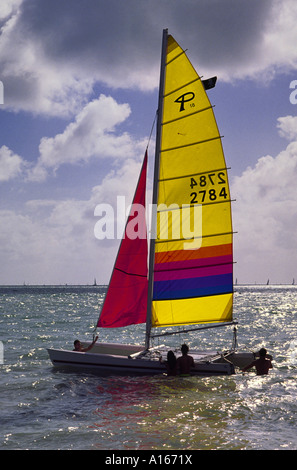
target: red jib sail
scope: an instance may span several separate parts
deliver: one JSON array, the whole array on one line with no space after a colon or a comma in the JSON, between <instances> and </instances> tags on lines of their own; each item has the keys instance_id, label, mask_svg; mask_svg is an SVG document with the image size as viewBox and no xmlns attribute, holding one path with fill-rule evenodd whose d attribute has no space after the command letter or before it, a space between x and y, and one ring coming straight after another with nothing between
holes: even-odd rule
<instances>
[{"instance_id":1,"label":"red jib sail","mask_svg":"<svg viewBox=\"0 0 297 470\"><path fill-rule=\"evenodd\" d=\"M148 254L146 225L145 214L145 203L147 160L147 152L146 152L136 190L128 219L126 224L124 236L121 242L103 307L98 321L97 326L107 328L122 327L133 324L146 323L148 282L147 277L147 258Z\"/></svg>"}]
</instances>

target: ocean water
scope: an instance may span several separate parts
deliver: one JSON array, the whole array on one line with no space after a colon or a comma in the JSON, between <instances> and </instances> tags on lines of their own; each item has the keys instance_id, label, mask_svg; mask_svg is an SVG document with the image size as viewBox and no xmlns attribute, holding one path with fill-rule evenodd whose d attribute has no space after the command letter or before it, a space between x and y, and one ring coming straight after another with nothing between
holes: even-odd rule
<instances>
[{"instance_id":1,"label":"ocean water","mask_svg":"<svg viewBox=\"0 0 297 470\"><path fill-rule=\"evenodd\" d=\"M62 450L149 451L240 450L297 450L297 334L297 286L235 286L235 317L239 321L238 330L239 349L256 351L264 345L273 356L273 369L267 377L259 377L252 372L225 377L192 377L184 378L160 376L156 377L101 377L90 374L54 370L48 358L46 347L71 348L75 338L90 340L105 292L105 287L40 287L2 286L0 290L0 337L3 347L3 362L0 366L0 449ZM232 327L227 327L192 334L188 337L170 337L168 346L179 345L185 341L191 346L221 349L232 345ZM101 341L144 343L144 326L136 326L120 330L100 331Z\"/></svg>"}]
</instances>

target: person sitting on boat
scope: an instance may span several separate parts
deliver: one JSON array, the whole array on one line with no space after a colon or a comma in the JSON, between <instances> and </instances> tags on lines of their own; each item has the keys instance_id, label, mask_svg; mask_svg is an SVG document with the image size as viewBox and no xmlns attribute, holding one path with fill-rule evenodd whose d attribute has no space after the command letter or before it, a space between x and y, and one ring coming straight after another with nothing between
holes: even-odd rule
<instances>
[{"instance_id":1,"label":"person sitting on boat","mask_svg":"<svg viewBox=\"0 0 297 470\"><path fill-rule=\"evenodd\" d=\"M244 372L254 367L256 368L257 375L267 375L269 371L269 369L273 368L272 361L268 358L272 356L267 356L267 352L265 348L261 348L259 352L259 359L254 360L251 364L243 368L243 372Z\"/></svg>"},{"instance_id":2,"label":"person sitting on boat","mask_svg":"<svg viewBox=\"0 0 297 470\"><path fill-rule=\"evenodd\" d=\"M74 347L73 351L82 352L86 352L90 350L94 345L98 339L98 336L96 336L96 337L90 345L85 348L82 347L81 343L78 339L74 341Z\"/></svg>"},{"instance_id":3,"label":"person sitting on boat","mask_svg":"<svg viewBox=\"0 0 297 470\"><path fill-rule=\"evenodd\" d=\"M192 368L196 367L195 366L193 357L188 355L188 351L189 349L187 345L183 344L181 347L182 356L177 359L177 373L181 376L189 376Z\"/></svg>"},{"instance_id":4,"label":"person sitting on boat","mask_svg":"<svg viewBox=\"0 0 297 470\"><path fill-rule=\"evenodd\" d=\"M175 355L173 351L168 351L167 356L167 361L163 361L161 356L160 361L162 363L164 362L167 372L167 375L170 376L176 376L177 374L177 360Z\"/></svg>"}]
</instances>

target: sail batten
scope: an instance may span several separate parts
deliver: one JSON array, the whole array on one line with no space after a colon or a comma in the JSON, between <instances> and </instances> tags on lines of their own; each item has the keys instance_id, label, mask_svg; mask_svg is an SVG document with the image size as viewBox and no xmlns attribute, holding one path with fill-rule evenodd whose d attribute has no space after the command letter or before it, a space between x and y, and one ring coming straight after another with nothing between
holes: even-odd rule
<instances>
[{"instance_id":1,"label":"sail batten","mask_svg":"<svg viewBox=\"0 0 297 470\"><path fill-rule=\"evenodd\" d=\"M196 173L194 173L168 178L159 179L158 181L167 181L177 179L192 177L206 174L207 173L217 172L224 171L230 169L230 168L225 167L223 168L222 168L211 170L207 172L207 171Z\"/></svg>"},{"instance_id":2,"label":"sail batten","mask_svg":"<svg viewBox=\"0 0 297 470\"><path fill-rule=\"evenodd\" d=\"M180 149L201 144L202 144L216 140L221 140L222 136L219 135L214 137L202 140L189 143L174 147L163 148L161 151L162 152L166 152Z\"/></svg>"},{"instance_id":3,"label":"sail batten","mask_svg":"<svg viewBox=\"0 0 297 470\"><path fill-rule=\"evenodd\" d=\"M167 60L166 65L167 66L171 63L178 59L181 56L187 53L185 52L187 51L181 50L178 55L177 55L169 60Z\"/></svg>"},{"instance_id":4,"label":"sail batten","mask_svg":"<svg viewBox=\"0 0 297 470\"><path fill-rule=\"evenodd\" d=\"M169 243L179 242L183 242L191 240L199 240L203 238L200 236L193 236L195 237L187 238L172 238L171 240L163 239L156 239L155 242L157 244L166 243L171 244ZM208 235L207 234L207 238L218 237L228 235L232 235L233 233L234 232L230 233L227 232L227 233L214 234ZM205 239L206 237L206 236L204 237Z\"/></svg>"},{"instance_id":5,"label":"sail batten","mask_svg":"<svg viewBox=\"0 0 297 470\"><path fill-rule=\"evenodd\" d=\"M134 276L147 278L147 277L146 273L145 275L137 273L129 272L122 269L116 267L115 270L116 270L130 276Z\"/></svg>"},{"instance_id":6,"label":"sail batten","mask_svg":"<svg viewBox=\"0 0 297 470\"><path fill-rule=\"evenodd\" d=\"M186 87L201 79L200 77L196 77L196 78L187 83L184 84L178 88L170 91L170 92L165 95L164 94L164 98L168 97L171 94L181 90Z\"/></svg>"}]
</instances>

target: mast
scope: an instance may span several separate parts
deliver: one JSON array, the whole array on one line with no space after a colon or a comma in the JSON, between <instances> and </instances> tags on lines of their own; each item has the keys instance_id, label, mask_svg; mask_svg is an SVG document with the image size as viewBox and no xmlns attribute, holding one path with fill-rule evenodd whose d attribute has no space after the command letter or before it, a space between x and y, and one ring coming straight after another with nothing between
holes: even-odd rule
<instances>
[{"instance_id":1,"label":"mast","mask_svg":"<svg viewBox=\"0 0 297 470\"><path fill-rule=\"evenodd\" d=\"M149 349L151 327L153 284L153 270L155 254L155 247L156 227L157 221L156 217L157 213L156 209L158 198L158 185L160 161L161 134L162 130L163 103L165 72L165 64L167 48L167 44L168 30L164 28L163 33L162 42L161 65L160 72L159 95L158 101L157 122L156 144L155 151L154 177L153 184L152 209L149 258L148 289L147 309L146 330L145 348Z\"/></svg>"}]
</instances>

